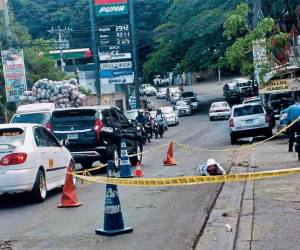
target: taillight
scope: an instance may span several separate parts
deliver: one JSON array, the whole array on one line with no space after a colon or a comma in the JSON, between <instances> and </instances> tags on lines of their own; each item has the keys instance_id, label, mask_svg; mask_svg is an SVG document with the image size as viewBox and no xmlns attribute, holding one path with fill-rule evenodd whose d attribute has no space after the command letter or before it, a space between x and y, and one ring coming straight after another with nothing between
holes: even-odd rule
<instances>
[{"instance_id":1,"label":"taillight","mask_svg":"<svg viewBox=\"0 0 300 250\"><path fill-rule=\"evenodd\" d=\"M52 127L50 123L46 123L45 126L47 130L52 131Z\"/></svg>"},{"instance_id":2,"label":"taillight","mask_svg":"<svg viewBox=\"0 0 300 250\"><path fill-rule=\"evenodd\" d=\"M16 165L21 164L25 162L27 158L27 154L25 153L11 153L6 155L1 159L0 164L2 166Z\"/></svg>"},{"instance_id":3,"label":"taillight","mask_svg":"<svg viewBox=\"0 0 300 250\"><path fill-rule=\"evenodd\" d=\"M229 122L229 124L231 128L234 127L234 123L233 119L230 119Z\"/></svg>"},{"instance_id":4,"label":"taillight","mask_svg":"<svg viewBox=\"0 0 300 250\"><path fill-rule=\"evenodd\" d=\"M99 119L96 119L95 121L95 125L94 130L95 128L96 136L96 137L98 141L100 137L100 133L103 126L103 122Z\"/></svg>"}]
</instances>

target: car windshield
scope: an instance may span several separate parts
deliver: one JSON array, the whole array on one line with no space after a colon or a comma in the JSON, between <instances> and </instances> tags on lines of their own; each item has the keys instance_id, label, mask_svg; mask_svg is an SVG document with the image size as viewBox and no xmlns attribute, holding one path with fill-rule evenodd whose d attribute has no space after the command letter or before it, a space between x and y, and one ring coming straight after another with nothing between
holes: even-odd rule
<instances>
[{"instance_id":1,"label":"car windshield","mask_svg":"<svg viewBox=\"0 0 300 250\"><path fill-rule=\"evenodd\" d=\"M126 114L125 115L128 120L135 120L138 115L137 111L128 111L124 113Z\"/></svg>"},{"instance_id":2,"label":"car windshield","mask_svg":"<svg viewBox=\"0 0 300 250\"><path fill-rule=\"evenodd\" d=\"M263 114L264 112L264 111L261 105L250 105L252 106L247 106L239 107L235 108L234 111L233 115L234 117L243 116L259 114Z\"/></svg>"},{"instance_id":3,"label":"car windshield","mask_svg":"<svg viewBox=\"0 0 300 250\"><path fill-rule=\"evenodd\" d=\"M172 107L163 107L165 108L161 108L161 109L164 114L172 114L174 112Z\"/></svg>"},{"instance_id":4,"label":"car windshield","mask_svg":"<svg viewBox=\"0 0 300 250\"><path fill-rule=\"evenodd\" d=\"M182 95L183 98L188 98L193 97L196 95L192 92L183 92Z\"/></svg>"},{"instance_id":5,"label":"car windshield","mask_svg":"<svg viewBox=\"0 0 300 250\"><path fill-rule=\"evenodd\" d=\"M227 107L227 104L225 103L213 103L212 106L212 108L225 107Z\"/></svg>"},{"instance_id":6,"label":"car windshield","mask_svg":"<svg viewBox=\"0 0 300 250\"><path fill-rule=\"evenodd\" d=\"M45 112L41 113L29 113L19 114L15 114L11 121L11 123L34 123L43 125L49 122L50 116L51 116L50 112Z\"/></svg>"},{"instance_id":7,"label":"car windshield","mask_svg":"<svg viewBox=\"0 0 300 250\"><path fill-rule=\"evenodd\" d=\"M24 143L25 136L25 132L23 129L19 128L7 128L5 129L0 129L0 147L1 149L1 145L6 144L12 145L17 147L18 146L22 146Z\"/></svg>"}]
</instances>

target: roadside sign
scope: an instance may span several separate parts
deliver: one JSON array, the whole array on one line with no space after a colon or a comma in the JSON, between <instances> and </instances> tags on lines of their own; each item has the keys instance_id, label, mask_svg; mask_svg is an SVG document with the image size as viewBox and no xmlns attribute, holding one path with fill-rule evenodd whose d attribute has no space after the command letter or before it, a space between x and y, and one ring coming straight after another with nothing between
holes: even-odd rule
<instances>
[{"instance_id":1,"label":"roadside sign","mask_svg":"<svg viewBox=\"0 0 300 250\"><path fill-rule=\"evenodd\" d=\"M104 61L117 60L127 59L131 59L131 53L126 53L110 52L99 52L99 57L100 61Z\"/></svg>"},{"instance_id":2,"label":"roadside sign","mask_svg":"<svg viewBox=\"0 0 300 250\"><path fill-rule=\"evenodd\" d=\"M23 50L16 50L12 49L12 50L1 51L1 53L5 83L5 87L6 95L7 102L18 102L23 92L27 90L27 86L25 70L24 59L23 54Z\"/></svg>"},{"instance_id":3,"label":"roadside sign","mask_svg":"<svg viewBox=\"0 0 300 250\"><path fill-rule=\"evenodd\" d=\"M101 63L100 66L101 70L116 69L128 68L132 68L133 66L133 65L131 61L127 61L123 62L119 62L105 63Z\"/></svg>"},{"instance_id":4,"label":"roadside sign","mask_svg":"<svg viewBox=\"0 0 300 250\"><path fill-rule=\"evenodd\" d=\"M95 6L96 10L96 16L101 17L106 16L123 15L127 15L128 13L128 7L127 3L123 3L121 4L109 4L97 5Z\"/></svg>"},{"instance_id":5,"label":"roadside sign","mask_svg":"<svg viewBox=\"0 0 300 250\"><path fill-rule=\"evenodd\" d=\"M105 70L100 70L100 77L103 78L117 77L124 76L132 75L133 73L133 69L131 68L124 68L122 69Z\"/></svg>"},{"instance_id":6,"label":"roadside sign","mask_svg":"<svg viewBox=\"0 0 300 250\"><path fill-rule=\"evenodd\" d=\"M129 75L117 77L111 77L101 78L101 84L132 84L133 82L133 78L134 80L133 74L131 75Z\"/></svg>"}]
</instances>

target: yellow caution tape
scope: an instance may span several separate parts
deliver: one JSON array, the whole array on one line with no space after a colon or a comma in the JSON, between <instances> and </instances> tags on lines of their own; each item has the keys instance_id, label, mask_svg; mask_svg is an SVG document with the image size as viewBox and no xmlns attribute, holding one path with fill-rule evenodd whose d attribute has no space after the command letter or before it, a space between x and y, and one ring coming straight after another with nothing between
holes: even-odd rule
<instances>
[{"instance_id":1,"label":"yellow caution tape","mask_svg":"<svg viewBox=\"0 0 300 250\"><path fill-rule=\"evenodd\" d=\"M242 181L264 179L297 174L300 174L300 168L292 168L288 169L284 169L280 170L268 171L249 173L236 174L215 176L190 176L182 177L160 178L141 178L137 179L133 178L131 179L99 177L90 177L73 174L75 177L97 183L106 184L110 184L126 186L145 187L152 187L175 186L179 186L194 185L214 183L233 182L238 182Z\"/></svg>"},{"instance_id":2,"label":"yellow caution tape","mask_svg":"<svg viewBox=\"0 0 300 250\"><path fill-rule=\"evenodd\" d=\"M283 133L297 122L300 120L300 117L299 117L291 123L289 125L282 129L272 136L262 141L249 145L243 145L239 147L226 149L208 149L204 148L194 147L187 145L174 142L174 144L187 150L193 151L210 152L225 152L238 151L250 148L256 147L256 146L264 143L269 141L282 134Z\"/></svg>"}]
</instances>

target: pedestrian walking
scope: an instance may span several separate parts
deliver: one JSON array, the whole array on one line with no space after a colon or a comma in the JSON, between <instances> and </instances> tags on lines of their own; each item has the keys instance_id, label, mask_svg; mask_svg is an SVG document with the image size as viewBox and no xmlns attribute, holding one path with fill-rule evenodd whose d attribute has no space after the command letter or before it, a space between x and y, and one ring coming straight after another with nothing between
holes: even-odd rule
<instances>
[{"instance_id":1,"label":"pedestrian walking","mask_svg":"<svg viewBox=\"0 0 300 250\"><path fill-rule=\"evenodd\" d=\"M297 95L297 100L295 104L289 107L287 113L287 117L290 125L293 121L294 121L300 117L300 97L298 96ZM295 139L296 134L300 134L300 121L298 121L289 128L289 146L288 150L289 152L293 152L293 150Z\"/></svg>"}]
</instances>

